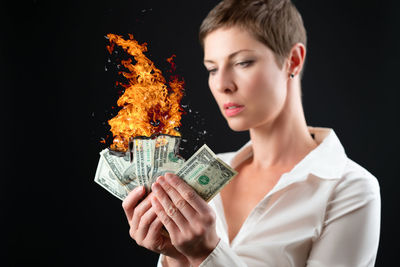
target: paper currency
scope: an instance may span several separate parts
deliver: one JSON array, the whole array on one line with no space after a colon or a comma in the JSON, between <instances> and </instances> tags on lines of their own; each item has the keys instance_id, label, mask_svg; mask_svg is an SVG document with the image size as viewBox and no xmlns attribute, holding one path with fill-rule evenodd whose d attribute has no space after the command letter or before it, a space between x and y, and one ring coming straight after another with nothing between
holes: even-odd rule
<instances>
[{"instance_id":1,"label":"paper currency","mask_svg":"<svg viewBox=\"0 0 400 267\"><path fill-rule=\"evenodd\" d=\"M180 138L166 135L160 135L155 138L141 138L133 139L132 150L128 152L123 156L114 155L110 150L106 149L100 152L100 158L95 177L95 182L99 184L115 196L122 200L126 197L129 192L139 185L145 186L147 192L150 192L152 183L160 176L168 172L175 173L193 188L201 197L207 201L211 199L238 173L217 157L207 145L203 145L187 162L177 154L179 146ZM133 160L131 163L131 159L133 154Z\"/></svg>"},{"instance_id":2,"label":"paper currency","mask_svg":"<svg viewBox=\"0 0 400 267\"><path fill-rule=\"evenodd\" d=\"M100 152L100 158L94 181L99 182L100 176L104 177L112 175L109 179L113 181L116 180L120 185L124 187L128 193L138 186L143 184L149 193L152 184L156 178L167 172L175 173L184 163L184 159L177 155L180 139L181 138L167 135L160 135L153 139L145 138L133 139L130 151L124 153L116 152L106 149Z\"/></svg>"},{"instance_id":3,"label":"paper currency","mask_svg":"<svg viewBox=\"0 0 400 267\"><path fill-rule=\"evenodd\" d=\"M105 149L100 152L101 158L103 158L106 163L114 175L114 176L122 185L126 187L129 192L139 185L137 178L135 173L134 166L130 166L132 165L129 160L129 155L122 157L112 155L109 149Z\"/></svg>"},{"instance_id":4,"label":"paper currency","mask_svg":"<svg viewBox=\"0 0 400 267\"><path fill-rule=\"evenodd\" d=\"M194 189L204 200L208 201L212 199L233 177L237 175L237 172L215 155L207 145L203 145L190 159L186 161L180 169L175 173Z\"/></svg>"},{"instance_id":5,"label":"paper currency","mask_svg":"<svg viewBox=\"0 0 400 267\"><path fill-rule=\"evenodd\" d=\"M104 157L100 157L100 158L96 172L94 181L108 191L113 195L122 200L124 200L128 193L126 187L121 184L105 161Z\"/></svg>"},{"instance_id":6,"label":"paper currency","mask_svg":"<svg viewBox=\"0 0 400 267\"><path fill-rule=\"evenodd\" d=\"M178 157L178 153L180 138L169 136L161 135L157 137L155 144L155 150L154 155L153 168L151 180L151 184L160 176L165 174L167 172L175 172L181 167L185 160L179 156Z\"/></svg>"},{"instance_id":7,"label":"paper currency","mask_svg":"<svg viewBox=\"0 0 400 267\"><path fill-rule=\"evenodd\" d=\"M149 183L153 167L154 155L154 147L155 141L152 139L133 139L134 145L133 147L134 151L134 162L135 166L136 174L139 184L145 186L147 192L149 192L151 184Z\"/></svg>"}]
</instances>

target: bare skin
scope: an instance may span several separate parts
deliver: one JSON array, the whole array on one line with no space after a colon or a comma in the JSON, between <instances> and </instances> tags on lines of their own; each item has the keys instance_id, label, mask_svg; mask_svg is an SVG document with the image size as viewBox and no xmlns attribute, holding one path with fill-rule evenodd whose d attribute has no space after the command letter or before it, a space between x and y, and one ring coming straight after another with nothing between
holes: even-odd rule
<instances>
[{"instance_id":1,"label":"bare skin","mask_svg":"<svg viewBox=\"0 0 400 267\"><path fill-rule=\"evenodd\" d=\"M225 217L228 227L229 242L231 242L238 233L245 220L253 209L268 192L275 186L284 170L279 169L275 170L270 169L269 171L255 169L252 163L252 159L250 159L245 162L237 169L239 173L232 182L227 185L221 192L221 197L223 204ZM259 179L262 177L268 177L268 179Z\"/></svg>"},{"instance_id":2,"label":"bare skin","mask_svg":"<svg viewBox=\"0 0 400 267\"><path fill-rule=\"evenodd\" d=\"M209 73L209 87L222 113L233 131L249 131L253 150L252 157L238 166L239 175L221 191L221 196L229 231L229 237L231 241L237 234L244 221L254 207L278 182L282 174L289 171L316 146L308 131L301 102L299 74L303 66L305 55L305 46L299 43L294 45L283 64L278 64L272 51L241 28L232 27L218 29L208 34L204 41L204 63ZM153 251L166 255L163 262L163 266L198 266L213 250L220 241L215 228L215 214L209 205L177 176L168 174L159 178L152 188L153 193L140 202L144 194L140 189L132 191L124 201L123 206L130 228L130 235L138 244ZM161 234L163 224L168 231L169 236ZM289 78L293 74L294 78Z\"/></svg>"},{"instance_id":3,"label":"bare skin","mask_svg":"<svg viewBox=\"0 0 400 267\"><path fill-rule=\"evenodd\" d=\"M143 187L133 190L123 202L123 207L130 226L130 236L141 246L158 253L166 255L164 263L165 266L198 266L209 255L219 242L219 238L216 233L215 226L215 214L205 201L189 186L181 179L173 174L168 173L164 176L160 176L152 186L152 193L143 200L139 202L144 195ZM162 226L164 226L168 232L169 236L162 231Z\"/></svg>"},{"instance_id":4,"label":"bare skin","mask_svg":"<svg viewBox=\"0 0 400 267\"><path fill-rule=\"evenodd\" d=\"M145 194L144 186L140 186L131 192L125 199L122 204L126 216L130 227L129 233L132 239L136 241L138 245L145 247L148 249L158 253L162 252L166 255L183 262L187 261L185 257L172 245L170 240L167 236L162 234L162 222L158 218L152 206L151 201L153 194L149 195L142 200Z\"/></svg>"},{"instance_id":5,"label":"bare skin","mask_svg":"<svg viewBox=\"0 0 400 267\"><path fill-rule=\"evenodd\" d=\"M209 85L215 99L230 127L235 130L249 130L252 143L253 156L235 168L240 172L237 177L223 189L221 193L230 241L234 239L248 215L261 199L276 185L283 173L289 171L317 145L308 132L301 103L299 74L305 57L305 47L301 44L296 44L282 67L278 65L271 50L255 40L247 33L236 27L225 29L218 29L207 36L205 42L205 66L210 71ZM235 103L244 107L243 111L231 117L224 107L225 103ZM289 78L292 73L296 76L293 79Z\"/></svg>"},{"instance_id":6,"label":"bare skin","mask_svg":"<svg viewBox=\"0 0 400 267\"><path fill-rule=\"evenodd\" d=\"M278 182L281 176L285 173L290 171L293 167L292 165L282 166L277 166L266 168L257 168L253 158L251 157L236 168L239 173L220 193L223 204L225 217L228 227L228 234L230 243L235 238L247 217L254 208L274 187Z\"/></svg>"}]
</instances>

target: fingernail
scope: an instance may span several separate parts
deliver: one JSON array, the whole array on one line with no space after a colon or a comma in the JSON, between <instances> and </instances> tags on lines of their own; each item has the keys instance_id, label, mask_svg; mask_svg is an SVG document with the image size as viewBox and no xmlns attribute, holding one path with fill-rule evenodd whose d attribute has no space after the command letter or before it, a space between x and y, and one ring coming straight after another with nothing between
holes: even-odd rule
<instances>
[{"instance_id":1,"label":"fingernail","mask_svg":"<svg viewBox=\"0 0 400 267\"><path fill-rule=\"evenodd\" d=\"M161 177L158 177L157 182L161 184L165 184L165 178L163 176L159 176Z\"/></svg>"},{"instance_id":2,"label":"fingernail","mask_svg":"<svg viewBox=\"0 0 400 267\"><path fill-rule=\"evenodd\" d=\"M142 193L144 189L144 187L142 186L138 186L138 187L134 189L136 193Z\"/></svg>"},{"instance_id":3,"label":"fingernail","mask_svg":"<svg viewBox=\"0 0 400 267\"><path fill-rule=\"evenodd\" d=\"M153 182L152 189L155 193L156 192L159 190L157 182L155 182L154 184Z\"/></svg>"},{"instance_id":4,"label":"fingernail","mask_svg":"<svg viewBox=\"0 0 400 267\"><path fill-rule=\"evenodd\" d=\"M171 173L166 173L166 175L165 175L167 179L171 179L173 176L173 174Z\"/></svg>"}]
</instances>

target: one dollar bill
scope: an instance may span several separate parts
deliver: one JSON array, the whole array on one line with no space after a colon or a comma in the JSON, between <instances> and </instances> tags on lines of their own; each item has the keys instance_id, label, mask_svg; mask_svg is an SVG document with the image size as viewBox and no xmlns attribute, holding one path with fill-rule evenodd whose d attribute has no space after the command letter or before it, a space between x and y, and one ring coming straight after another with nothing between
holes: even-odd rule
<instances>
[{"instance_id":1,"label":"one dollar bill","mask_svg":"<svg viewBox=\"0 0 400 267\"><path fill-rule=\"evenodd\" d=\"M113 195L118 198L122 200L126 199L125 198L128 194L129 193L126 187L122 185L110 168L103 157L100 157L98 165L96 172L94 181L108 191Z\"/></svg>"},{"instance_id":2,"label":"one dollar bill","mask_svg":"<svg viewBox=\"0 0 400 267\"><path fill-rule=\"evenodd\" d=\"M101 157L107 165L114 175L115 178L119 181L121 185L127 187L125 188L130 192L139 185L138 179L137 179L135 170L134 165L130 163L129 156L127 155L123 157L113 155L109 149L105 149L99 153Z\"/></svg>"},{"instance_id":3,"label":"one dollar bill","mask_svg":"<svg viewBox=\"0 0 400 267\"><path fill-rule=\"evenodd\" d=\"M191 158L186 161L183 165L176 173L176 174L194 189L202 198L208 202L210 200L230 181L237 175L237 172L216 156L213 152L207 145L203 145Z\"/></svg>"},{"instance_id":4,"label":"one dollar bill","mask_svg":"<svg viewBox=\"0 0 400 267\"><path fill-rule=\"evenodd\" d=\"M134 140L134 153L133 162L130 161L129 153L122 155L114 155L108 148L100 152L100 157L94 181L100 185L112 194L122 200L126 197L128 193L138 186L141 185L146 187L148 193L151 189L151 184L155 181L158 176L163 175L167 172L175 173L194 189L201 197L207 201L211 199L238 173L215 155L207 145L203 145L187 162L176 154L179 146L179 138L167 136L159 136L155 140L145 139L138 139Z\"/></svg>"}]
</instances>

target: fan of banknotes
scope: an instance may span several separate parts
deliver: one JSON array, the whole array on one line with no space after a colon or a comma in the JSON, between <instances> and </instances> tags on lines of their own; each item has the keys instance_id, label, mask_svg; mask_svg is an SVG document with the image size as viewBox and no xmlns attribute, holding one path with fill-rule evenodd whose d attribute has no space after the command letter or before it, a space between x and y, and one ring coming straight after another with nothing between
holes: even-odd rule
<instances>
[{"instance_id":1,"label":"fan of banknotes","mask_svg":"<svg viewBox=\"0 0 400 267\"><path fill-rule=\"evenodd\" d=\"M186 161L177 154L179 148L180 138L173 136L162 134L152 138L136 138L132 139L129 145L129 150L125 153L113 151L107 148L100 152L100 157L94 181L118 198L122 200L128 195L128 193L138 186L144 186L148 192L150 192L152 183L160 176L168 172L176 174L194 189L204 200L209 201L238 173L216 156L210 148L205 144Z\"/></svg>"}]
</instances>

